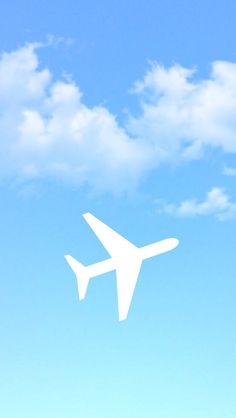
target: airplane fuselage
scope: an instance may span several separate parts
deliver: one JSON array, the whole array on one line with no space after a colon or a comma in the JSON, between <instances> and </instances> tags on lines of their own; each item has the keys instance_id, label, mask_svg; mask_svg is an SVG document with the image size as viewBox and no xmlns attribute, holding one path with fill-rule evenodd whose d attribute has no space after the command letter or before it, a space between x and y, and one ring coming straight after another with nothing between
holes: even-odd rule
<instances>
[{"instance_id":1,"label":"airplane fuselage","mask_svg":"<svg viewBox=\"0 0 236 418\"><path fill-rule=\"evenodd\" d=\"M174 238L171 238L156 242L137 249L137 254L141 260L147 259L160 254L166 252L166 248L168 247L168 251L170 250L170 246L176 247L178 240ZM116 270L117 266L117 261L113 258L109 258L97 263L87 266L88 273L91 278Z\"/></svg>"}]
</instances>

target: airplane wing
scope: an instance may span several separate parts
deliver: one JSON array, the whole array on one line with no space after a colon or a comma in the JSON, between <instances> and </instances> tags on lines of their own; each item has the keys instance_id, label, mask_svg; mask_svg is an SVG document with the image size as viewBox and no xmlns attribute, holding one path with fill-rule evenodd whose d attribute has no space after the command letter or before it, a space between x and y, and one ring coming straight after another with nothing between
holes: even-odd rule
<instances>
[{"instance_id":1,"label":"airplane wing","mask_svg":"<svg viewBox=\"0 0 236 418\"><path fill-rule=\"evenodd\" d=\"M142 260L138 259L129 259L128 263L122 265L122 264L118 265L116 269L117 283L118 308L119 314L119 320L121 321L126 319L128 314L129 309L132 299L140 269L141 268Z\"/></svg>"},{"instance_id":2,"label":"airplane wing","mask_svg":"<svg viewBox=\"0 0 236 418\"><path fill-rule=\"evenodd\" d=\"M132 251L137 250L137 247L131 243L126 239L118 233L91 214L86 212L83 216L95 234L111 256L114 258L123 254L126 254L127 251Z\"/></svg>"},{"instance_id":3,"label":"airplane wing","mask_svg":"<svg viewBox=\"0 0 236 418\"><path fill-rule=\"evenodd\" d=\"M119 314L119 320L123 320L126 319L133 295L140 269L142 263L142 259L139 248L138 248L111 228L98 219L90 213L83 214L83 216L112 258L116 269L117 283L118 306Z\"/></svg>"}]
</instances>

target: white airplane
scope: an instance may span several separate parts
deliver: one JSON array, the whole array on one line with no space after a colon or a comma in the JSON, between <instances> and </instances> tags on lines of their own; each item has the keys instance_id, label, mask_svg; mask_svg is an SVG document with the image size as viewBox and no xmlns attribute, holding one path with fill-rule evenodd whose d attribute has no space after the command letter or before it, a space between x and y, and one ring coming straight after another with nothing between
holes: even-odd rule
<instances>
[{"instance_id":1,"label":"white airplane","mask_svg":"<svg viewBox=\"0 0 236 418\"><path fill-rule=\"evenodd\" d=\"M76 275L80 300L85 298L87 287L90 279L97 276L111 271L116 270L118 301L119 320L126 320L140 270L143 260L169 251L177 247L179 243L178 239L174 238L165 239L161 241L139 248L134 245L122 236L94 216L90 213L83 214L83 216L103 245L111 256L110 258L92 265L85 266L70 255L65 256L68 263Z\"/></svg>"}]
</instances>

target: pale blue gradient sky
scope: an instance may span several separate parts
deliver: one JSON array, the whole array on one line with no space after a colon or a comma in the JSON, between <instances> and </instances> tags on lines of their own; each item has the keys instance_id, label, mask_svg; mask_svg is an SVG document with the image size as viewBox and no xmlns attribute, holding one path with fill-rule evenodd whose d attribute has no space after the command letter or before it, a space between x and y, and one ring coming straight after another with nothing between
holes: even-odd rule
<instances>
[{"instance_id":1,"label":"pale blue gradient sky","mask_svg":"<svg viewBox=\"0 0 236 418\"><path fill-rule=\"evenodd\" d=\"M181 218L158 213L158 200L177 203L190 198L204 200L206 192L215 186L224 188L232 201L236 201L235 177L222 175L224 165L236 167L235 154L228 155L218 150L210 150L204 159L173 166L164 166L144 176L137 190L127 196L92 191L86 186L65 185L51 179L32 182L22 187L15 178L1 180L0 273L1 293L0 316L0 415L6 418L206 418L236 418L236 345L235 218L221 223L213 215ZM198 77L205 77L213 60L236 61L234 42L236 34L235 23L236 6L234 1L214 2L209 0L192 3L188 1L113 1L88 1L34 2L17 0L0 6L0 50L11 51L27 42L45 40L48 33L65 38L65 42L39 51L42 66L50 69L56 79L63 73L70 73L84 93L84 101L89 107L102 103L122 121L125 107L134 115L137 111L137 101L127 93L137 79L142 79L148 67L148 60L155 60L167 66L177 62L185 66L198 66ZM143 264L127 322L118 323L115 281L114 273L92 280L84 302L79 303L74 275L62 257L69 252L86 265L108 256L81 215L88 210L139 246L172 236L180 239L180 245L175 251L147 261Z\"/></svg>"}]
</instances>

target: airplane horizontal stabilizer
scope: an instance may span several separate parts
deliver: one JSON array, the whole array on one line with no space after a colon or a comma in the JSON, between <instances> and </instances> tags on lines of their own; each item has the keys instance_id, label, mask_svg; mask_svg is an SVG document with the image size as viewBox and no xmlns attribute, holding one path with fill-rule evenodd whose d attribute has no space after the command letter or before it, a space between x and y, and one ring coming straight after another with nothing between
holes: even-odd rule
<instances>
[{"instance_id":1,"label":"airplane horizontal stabilizer","mask_svg":"<svg viewBox=\"0 0 236 418\"><path fill-rule=\"evenodd\" d=\"M86 266L76 260L76 259L69 255L66 255L65 257L68 263L74 272L76 276L78 288L79 295L79 299L81 300L85 298L86 293L88 285L90 279L90 275L89 274Z\"/></svg>"}]
</instances>

